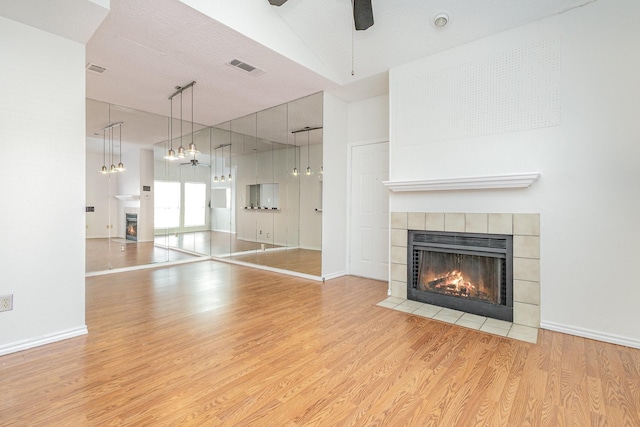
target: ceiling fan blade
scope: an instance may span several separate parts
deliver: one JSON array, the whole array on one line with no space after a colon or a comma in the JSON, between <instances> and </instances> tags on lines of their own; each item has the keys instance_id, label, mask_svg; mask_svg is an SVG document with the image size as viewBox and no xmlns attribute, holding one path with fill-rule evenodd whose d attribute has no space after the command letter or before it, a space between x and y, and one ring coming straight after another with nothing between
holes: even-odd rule
<instances>
[{"instance_id":1,"label":"ceiling fan blade","mask_svg":"<svg viewBox=\"0 0 640 427\"><path fill-rule=\"evenodd\" d=\"M366 30L374 24L372 7L371 0L353 0L353 10L355 26L355 30Z\"/></svg>"},{"instance_id":2,"label":"ceiling fan blade","mask_svg":"<svg viewBox=\"0 0 640 427\"><path fill-rule=\"evenodd\" d=\"M287 0L268 0L271 5L276 6L280 6L284 4Z\"/></svg>"}]
</instances>

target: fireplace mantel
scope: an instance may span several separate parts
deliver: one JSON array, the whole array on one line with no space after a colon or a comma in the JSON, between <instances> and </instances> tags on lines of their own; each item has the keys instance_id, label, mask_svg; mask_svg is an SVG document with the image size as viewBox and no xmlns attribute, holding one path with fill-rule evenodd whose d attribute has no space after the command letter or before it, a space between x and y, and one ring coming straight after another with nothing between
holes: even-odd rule
<instances>
[{"instance_id":1,"label":"fireplace mantel","mask_svg":"<svg viewBox=\"0 0 640 427\"><path fill-rule=\"evenodd\" d=\"M442 191L451 190L471 190L494 189L519 188L528 188L541 176L541 172L532 172L530 173L523 173L503 175L476 176L466 177L401 181L384 181L383 184L394 192Z\"/></svg>"}]
</instances>

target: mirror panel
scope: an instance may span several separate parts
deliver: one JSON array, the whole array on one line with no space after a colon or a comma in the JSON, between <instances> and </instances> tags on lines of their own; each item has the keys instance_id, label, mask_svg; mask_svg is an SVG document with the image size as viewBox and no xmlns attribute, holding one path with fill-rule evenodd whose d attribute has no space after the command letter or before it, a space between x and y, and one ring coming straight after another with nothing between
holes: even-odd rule
<instances>
[{"instance_id":1,"label":"mirror panel","mask_svg":"<svg viewBox=\"0 0 640 427\"><path fill-rule=\"evenodd\" d=\"M144 195L131 206L111 200L122 186L114 182L115 177L111 177L92 193L102 193L114 206L114 216L124 216L124 208L135 208L149 216L153 226L149 241L152 255L143 263L164 262L204 255L263 265L317 276L321 276L322 170L322 93L310 96L211 127L194 124L193 133L190 124L174 117L170 127L168 118L125 109L124 121L131 125L135 123L127 114L140 116L153 123L154 143L148 145L146 154L140 149L132 164L150 163L145 167L151 174L142 181L151 181L149 195ZM164 159L170 148L187 147L193 141L200 152L175 160ZM107 256L106 269L114 257ZM158 127L163 127L164 136L159 136Z\"/></svg>"}]
</instances>

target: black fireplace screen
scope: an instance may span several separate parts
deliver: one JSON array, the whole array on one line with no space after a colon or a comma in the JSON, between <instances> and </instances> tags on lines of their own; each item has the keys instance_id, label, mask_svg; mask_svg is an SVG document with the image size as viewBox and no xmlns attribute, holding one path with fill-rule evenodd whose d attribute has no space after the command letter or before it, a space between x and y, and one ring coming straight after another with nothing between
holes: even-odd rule
<instances>
[{"instance_id":1,"label":"black fireplace screen","mask_svg":"<svg viewBox=\"0 0 640 427\"><path fill-rule=\"evenodd\" d=\"M504 235L419 231L409 229L407 298L414 300L490 317L511 321L513 316L512 279L512 236Z\"/></svg>"},{"instance_id":2,"label":"black fireplace screen","mask_svg":"<svg viewBox=\"0 0 640 427\"><path fill-rule=\"evenodd\" d=\"M448 295L485 301L500 304L501 272L503 263L501 259L485 256L472 255L427 251L420 251L419 272L417 284L419 290L435 292Z\"/></svg>"}]
</instances>

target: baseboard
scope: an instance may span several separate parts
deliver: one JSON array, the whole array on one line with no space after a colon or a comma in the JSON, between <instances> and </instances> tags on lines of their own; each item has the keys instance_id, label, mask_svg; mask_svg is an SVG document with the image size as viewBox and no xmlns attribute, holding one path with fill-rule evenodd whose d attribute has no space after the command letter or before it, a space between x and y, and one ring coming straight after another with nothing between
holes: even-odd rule
<instances>
[{"instance_id":1,"label":"baseboard","mask_svg":"<svg viewBox=\"0 0 640 427\"><path fill-rule=\"evenodd\" d=\"M60 341L79 336L87 334L89 332L85 324L84 326L70 329L51 334L49 334L39 337L25 340L0 346L0 356L21 351L40 346Z\"/></svg>"},{"instance_id":2,"label":"baseboard","mask_svg":"<svg viewBox=\"0 0 640 427\"><path fill-rule=\"evenodd\" d=\"M346 271L342 271L338 272L330 274L323 276L324 280L329 280L337 278L348 275L348 272Z\"/></svg>"},{"instance_id":3,"label":"baseboard","mask_svg":"<svg viewBox=\"0 0 640 427\"><path fill-rule=\"evenodd\" d=\"M578 327L564 325L552 322L543 322L540 323L540 328L554 331L596 340L628 347L640 349L640 340L619 336L620 335L609 334Z\"/></svg>"}]
</instances>

